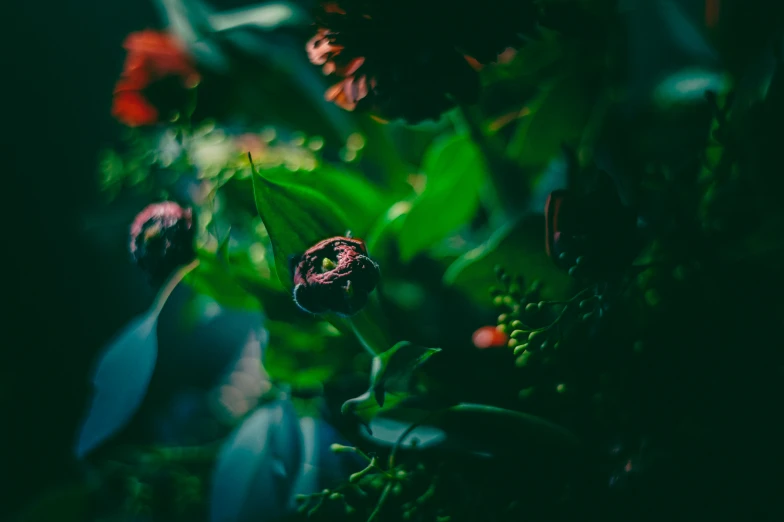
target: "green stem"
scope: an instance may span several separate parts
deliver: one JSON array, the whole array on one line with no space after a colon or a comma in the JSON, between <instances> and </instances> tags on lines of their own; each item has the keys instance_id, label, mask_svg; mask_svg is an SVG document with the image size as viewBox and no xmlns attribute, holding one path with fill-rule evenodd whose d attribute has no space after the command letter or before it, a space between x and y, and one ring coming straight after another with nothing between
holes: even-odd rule
<instances>
[{"instance_id":1,"label":"green stem","mask_svg":"<svg viewBox=\"0 0 784 522\"><path fill-rule=\"evenodd\" d=\"M161 288L153 302L151 309L156 315L160 313L169 297L173 291L186 275L196 268L199 264L199 259L195 259L190 263L183 266L174 273L168 280L165 285Z\"/></svg>"},{"instance_id":2,"label":"green stem","mask_svg":"<svg viewBox=\"0 0 784 522\"><path fill-rule=\"evenodd\" d=\"M542 418L521 412L487 405L468 403L461 403L444 409L430 412L421 419L409 425L399 437L392 449L389 459L390 468L394 467L396 454L403 441L418 427L439 414L447 412L469 412L493 415L525 422L534 429L541 432L547 432L548 435L558 439L572 447L580 446L579 440L575 435L565 428Z\"/></svg>"},{"instance_id":3,"label":"green stem","mask_svg":"<svg viewBox=\"0 0 784 522\"><path fill-rule=\"evenodd\" d=\"M384 315L378 300L378 296L374 293L369 296L368 302L364 309L352 317L340 319L356 337L361 344L371 357L376 357L388 349L391 345L384 321Z\"/></svg>"},{"instance_id":4,"label":"green stem","mask_svg":"<svg viewBox=\"0 0 784 522\"><path fill-rule=\"evenodd\" d=\"M369 517L367 522L373 522L377 518L391 491L393 486L393 482L388 482L385 487L379 499L375 508Z\"/></svg>"},{"instance_id":5,"label":"green stem","mask_svg":"<svg viewBox=\"0 0 784 522\"><path fill-rule=\"evenodd\" d=\"M561 426L536 416L513 410L487 405L467 403L462 403L446 409L449 411L458 412L471 412L487 414L498 416L525 422L525 423L538 430L543 431L558 438L570 446L576 447L580 445L580 441L572 432Z\"/></svg>"}]
</instances>

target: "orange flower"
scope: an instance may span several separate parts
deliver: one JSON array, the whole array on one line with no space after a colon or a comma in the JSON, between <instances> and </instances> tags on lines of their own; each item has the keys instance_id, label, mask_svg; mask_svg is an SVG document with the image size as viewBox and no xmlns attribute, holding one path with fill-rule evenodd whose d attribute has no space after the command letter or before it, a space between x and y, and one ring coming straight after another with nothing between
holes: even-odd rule
<instances>
[{"instance_id":1,"label":"orange flower","mask_svg":"<svg viewBox=\"0 0 784 522\"><path fill-rule=\"evenodd\" d=\"M200 76L188 55L173 36L163 32L148 30L130 34L126 39L123 46L128 52L122 74L115 87L112 111L112 115L124 124L133 127L155 124L159 119L160 109L150 99L149 90L157 86L164 80L175 79L179 90L193 88L200 82Z\"/></svg>"}]
</instances>

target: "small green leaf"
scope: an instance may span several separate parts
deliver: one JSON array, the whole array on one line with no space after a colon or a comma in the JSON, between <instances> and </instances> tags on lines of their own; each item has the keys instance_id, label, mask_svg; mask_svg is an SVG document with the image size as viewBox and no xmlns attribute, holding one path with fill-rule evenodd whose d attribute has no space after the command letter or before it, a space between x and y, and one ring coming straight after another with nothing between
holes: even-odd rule
<instances>
[{"instance_id":1,"label":"small green leaf","mask_svg":"<svg viewBox=\"0 0 784 522\"><path fill-rule=\"evenodd\" d=\"M411 377L414 371L431 357L440 351L440 348L426 348L404 341L396 344L391 348L373 359L370 378L370 387L366 393L356 398L345 402L342 408L343 413L353 412L359 409L366 409L371 405L371 401L375 402L378 406L383 407L388 394L405 394Z\"/></svg>"},{"instance_id":2,"label":"small green leaf","mask_svg":"<svg viewBox=\"0 0 784 522\"><path fill-rule=\"evenodd\" d=\"M272 181L273 176L262 176L254 167L252 175L256 207L269 236L273 250L278 277L285 288L290 289L293 285L289 272L289 256L300 255L306 250L323 239L344 235L351 229L351 225L342 210L322 194L305 185L293 182Z\"/></svg>"},{"instance_id":3,"label":"small green leaf","mask_svg":"<svg viewBox=\"0 0 784 522\"><path fill-rule=\"evenodd\" d=\"M423 170L427 177L425 189L419 197L415 199L410 210L404 218L399 235L401 258L406 262L472 219L479 205L480 189L486 177L486 168L483 156L476 145L467 136L457 135L436 141L427 152L423 164Z\"/></svg>"},{"instance_id":4,"label":"small green leaf","mask_svg":"<svg viewBox=\"0 0 784 522\"><path fill-rule=\"evenodd\" d=\"M230 266L229 253L229 245L231 237L231 227L226 232L217 249L216 256L219 262L224 266L228 268Z\"/></svg>"}]
</instances>

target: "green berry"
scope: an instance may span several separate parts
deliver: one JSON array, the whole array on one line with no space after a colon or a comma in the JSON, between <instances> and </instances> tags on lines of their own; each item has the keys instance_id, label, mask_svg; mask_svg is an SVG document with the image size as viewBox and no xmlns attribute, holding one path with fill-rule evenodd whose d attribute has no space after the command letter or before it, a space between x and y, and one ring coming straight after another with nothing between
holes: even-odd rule
<instances>
[{"instance_id":1,"label":"green berry","mask_svg":"<svg viewBox=\"0 0 784 522\"><path fill-rule=\"evenodd\" d=\"M585 262L585 258L584 256L580 256L576 258L576 265L583 265Z\"/></svg>"},{"instance_id":2,"label":"green berry","mask_svg":"<svg viewBox=\"0 0 784 522\"><path fill-rule=\"evenodd\" d=\"M546 332L544 331L533 331L529 333L528 338L528 343L535 342L542 339L546 336Z\"/></svg>"},{"instance_id":3,"label":"green berry","mask_svg":"<svg viewBox=\"0 0 784 522\"><path fill-rule=\"evenodd\" d=\"M509 335L514 339L520 339L528 336L528 332L521 330L515 330Z\"/></svg>"},{"instance_id":4,"label":"green berry","mask_svg":"<svg viewBox=\"0 0 784 522\"><path fill-rule=\"evenodd\" d=\"M525 311L530 313L535 311L538 310L538 306L537 303L528 303L525 308Z\"/></svg>"},{"instance_id":5,"label":"green berry","mask_svg":"<svg viewBox=\"0 0 784 522\"><path fill-rule=\"evenodd\" d=\"M530 352L526 351L515 360L515 365L519 367L523 367L527 365L530 357Z\"/></svg>"},{"instance_id":6,"label":"green berry","mask_svg":"<svg viewBox=\"0 0 784 522\"><path fill-rule=\"evenodd\" d=\"M584 321L588 321L592 319L593 318L595 314L592 312L591 312L583 315L581 319Z\"/></svg>"},{"instance_id":7,"label":"green berry","mask_svg":"<svg viewBox=\"0 0 784 522\"><path fill-rule=\"evenodd\" d=\"M518 356L522 353L528 348L528 344L526 342L525 344L521 344L515 347L514 350L514 356Z\"/></svg>"},{"instance_id":8,"label":"green berry","mask_svg":"<svg viewBox=\"0 0 784 522\"><path fill-rule=\"evenodd\" d=\"M578 267L576 266L572 266L568 271L568 275L571 277L576 277L578 271Z\"/></svg>"},{"instance_id":9,"label":"green berry","mask_svg":"<svg viewBox=\"0 0 784 522\"><path fill-rule=\"evenodd\" d=\"M497 319L498 324L504 324L508 322L509 316L506 314L500 314Z\"/></svg>"},{"instance_id":10,"label":"green berry","mask_svg":"<svg viewBox=\"0 0 784 522\"><path fill-rule=\"evenodd\" d=\"M509 307L513 307L515 304L515 300L509 295L507 295L503 297L503 304Z\"/></svg>"},{"instance_id":11,"label":"green berry","mask_svg":"<svg viewBox=\"0 0 784 522\"><path fill-rule=\"evenodd\" d=\"M507 346L514 349L517 346L518 342L516 339L509 339L508 343L507 341Z\"/></svg>"},{"instance_id":12,"label":"green berry","mask_svg":"<svg viewBox=\"0 0 784 522\"><path fill-rule=\"evenodd\" d=\"M545 301L540 301L537 305L537 306L539 310L543 310L547 305L547 302Z\"/></svg>"},{"instance_id":13,"label":"green berry","mask_svg":"<svg viewBox=\"0 0 784 522\"><path fill-rule=\"evenodd\" d=\"M518 330L524 327L523 323L520 320L514 320L510 325L514 330Z\"/></svg>"},{"instance_id":14,"label":"green berry","mask_svg":"<svg viewBox=\"0 0 784 522\"><path fill-rule=\"evenodd\" d=\"M493 298L493 304L497 307L501 307L503 304L503 296L499 295Z\"/></svg>"},{"instance_id":15,"label":"green berry","mask_svg":"<svg viewBox=\"0 0 784 522\"><path fill-rule=\"evenodd\" d=\"M557 392L563 394L564 392L565 394L566 388L565 384L561 383L556 386L556 390Z\"/></svg>"}]
</instances>

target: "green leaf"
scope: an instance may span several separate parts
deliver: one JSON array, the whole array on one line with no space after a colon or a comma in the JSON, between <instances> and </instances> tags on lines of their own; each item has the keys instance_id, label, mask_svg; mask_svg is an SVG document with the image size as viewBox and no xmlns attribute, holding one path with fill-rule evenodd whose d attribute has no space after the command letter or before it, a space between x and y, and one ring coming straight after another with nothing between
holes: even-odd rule
<instances>
[{"instance_id":1,"label":"green leaf","mask_svg":"<svg viewBox=\"0 0 784 522\"><path fill-rule=\"evenodd\" d=\"M542 90L528 106L530 113L521 120L508 147L508 153L520 167L541 170L555 157L560 154L564 143L574 145L579 142L584 128L590 117L593 88L583 83L581 76L567 76L556 80Z\"/></svg>"},{"instance_id":2,"label":"green leaf","mask_svg":"<svg viewBox=\"0 0 784 522\"><path fill-rule=\"evenodd\" d=\"M266 320L265 325L269 333L269 341L265 351L264 367L274 382L284 382L294 388L318 388L338 374L353 371L356 348L342 335L326 322L300 321L295 322Z\"/></svg>"},{"instance_id":3,"label":"green leaf","mask_svg":"<svg viewBox=\"0 0 784 522\"><path fill-rule=\"evenodd\" d=\"M486 167L481 152L468 136L459 135L437 140L427 151L423 164L423 170L427 177L426 187L421 195L415 199L410 210L403 220L399 236L401 258L406 262L472 219L479 205L480 190L486 176Z\"/></svg>"},{"instance_id":4,"label":"green leaf","mask_svg":"<svg viewBox=\"0 0 784 522\"><path fill-rule=\"evenodd\" d=\"M291 289L293 285L289 272L289 257L301 255L306 250L320 241L331 237L342 236L352 229L351 224L341 209L322 194L305 185L294 182L273 181L273 175L261 175L254 167L252 176L256 206L260 217L268 233L273 250L278 277L285 288Z\"/></svg>"},{"instance_id":5,"label":"green leaf","mask_svg":"<svg viewBox=\"0 0 784 522\"><path fill-rule=\"evenodd\" d=\"M510 222L498 229L483 243L464 254L452 263L445 272L443 280L445 285L458 287L478 300L489 300L488 289L496 283L494 267L500 264L513 272L517 272L528 280L538 279L544 283L543 290L548 297L559 298L567 295L571 280L554 265L551 259L546 255L544 241L544 225L542 216L530 216L520 220Z\"/></svg>"},{"instance_id":6,"label":"green leaf","mask_svg":"<svg viewBox=\"0 0 784 522\"><path fill-rule=\"evenodd\" d=\"M380 189L366 179L362 174L328 165L321 165L313 171L305 171L291 172L284 169L275 169L261 173L267 178L273 181L284 183L294 183L300 186L307 187L329 199L333 206L340 209L354 227L351 231L357 237L365 237L370 231L371 224L377 221L384 213L392 202L392 198L382 193Z\"/></svg>"},{"instance_id":7,"label":"green leaf","mask_svg":"<svg viewBox=\"0 0 784 522\"><path fill-rule=\"evenodd\" d=\"M405 394L414 371L436 353L440 352L441 348L426 348L404 341L396 344L391 348L374 358L372 363L369 388L367 392L357 398L344 402L342 409L343 413L366 410L372 401L380 407L385 406L385 400L388 394Z\"/></svg>"},{"instance_id":8,"label":"green leaf","mask_svg":"<svg viewBox=\"0 0 784 522\"><path fill-rule=\"evenodd\" d=\"M442 409L432 411L402 407L386 410L375 416L369 424L369 430L379 432L373 438L375 442L390 445L398 444L402 447L410 448L412 439L418 439L417 449L439 448L447 448L463 453L489 454L498 457L511 456L532 451L538 453L550 451L563 456L572 455L583 447L580 441L570 430L543 418L517 411L480 404L461 403Z\"/></svg>"},{"instance_id":9,"label":"green leaf","mask_svg":"<svg viewBox=\"0 0 784 522\"><path fill-rule=\"evenodd\" d=\"M412 207L410 201L399 201L392 205L382 217L378 219L368 235L366 239L366 245L372 257L382 262L389 259L396 251L398 237L406 216Z\"/></svg>"}]
</instances>

